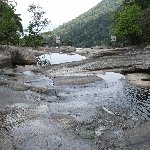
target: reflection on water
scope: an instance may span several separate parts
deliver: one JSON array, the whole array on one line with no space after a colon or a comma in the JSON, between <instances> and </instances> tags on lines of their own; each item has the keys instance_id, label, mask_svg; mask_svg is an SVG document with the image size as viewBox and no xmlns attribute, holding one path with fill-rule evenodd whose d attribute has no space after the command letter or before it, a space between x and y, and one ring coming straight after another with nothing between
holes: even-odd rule
<instances>
[{"instance_id":1,"label":"reflection on water","mask_svg":"<svg viewBox=\"0 0 150 150\"><path fill-rule=\"evenodd\" d=\"M98 76L104 79L102 80L91 83L83 85L75 85L69 86L63 85L56 88L59 88L59 96L64 97L65 97L65 102L57 103L51 103L50 105L51 109L54 109L54 111L67 114L69 111L69 113L78 114L80 114L75 117L78 121L82 121L93 120L91 119L97 112L102 118L105 113L101 112L101 109L94 109L97 108L103 108L103 109L106 113L107 114L112 114L120 116L123 118L130 119L148 119L150 113L149 108L150 106L149 89L135 87L128 84L126 81L124 76L120 74L111 72L108 72L104 74L106 75L95 74Z\"/></svg>"},{"instance_id":2,"label":"reflection on water","mask_svg":"<svg viewBox=\"0 0 150 150\"><path fill-rule=\"evenodd\" d=\"M31 71L24 71L23 74L27 75L31 76L29 75L33 75L35 74Z\"/></svg>"},{"instance_id":3,"label":"reflection on water","mask_svg":"<svg viewBox=\"0 0 150 150\"><path fill-rule=\"evenodd\" d=\"M63 63L76 61L80 61L84 59L86 59L86 57L84 56L82 56L78 54L71 55L65 54L56 53L52 53L50 54L45 54L38 57L38 61L37 64L41 66L43 66L53 64L58 64Z\"/></svg>"},{"instance_id":4,"label":"reflection on water","mask_svg":"<svg viewBox=\"0 0 150 150\"><path fill-rule=\"evenodd\" d=\"M125 84L121 84L123 83L123 80L121 80L126 78L122 75L118 73L111 72L107 72L103 75L97 75L100 77L106 82L108 88L112 87L110 94L113 90L115 94L115 92L119 91L119 94L121 94L123 100L124 99L123 96L125 93L126 100L129 102L131 102L131 108L133 112L135 112L138 117L145 120L150 119L150 89L141 87L132 86L126 83Z\"/></svg>"},{"instance_id":5,"label":"reflection on water","mask_svg":"<svg viewBox=\"0 0 150 150\"><path fill-rule=\"evenodd\" d=\"M130 87L132 86L129 87L126 89L128 93L128 94L130 97L131 102L133 107L133 111L135 111L135 112L140 118L145 120L150 119L150 89L146 88L132 87L134 86Z\"/></svg>"},{"instance_id":6,"label":"reflection on water","mask_svg":"<svg viewBox=\"0 0 150 150\"><path fill-rule=\"evenodd\" d=\"M107 72L103 75L104 74L98 74L97 76L102 78L103 79L107 82L118 82L118 80L125 79L125 75L124 77L122 74L111 72Z\"/></svg>"},{"instance_id":7,"label":"reflection on water","mask_svg":"<svg viewBox=\"0 0 150 150\"><path fill-rule=\"evenodd\" d=\"M119 91L119 95L120 93L122 97L122 100L124 96L123 96L125 93L126 100L130 102L131 102L131 108L133 112L135 112L138 117L145 120L150 119L150 89L142 87L140 87L132 86L126 83L124 84L122 84L123 82L123 80L121 80L126 78L122 75L118 73L111 72L107 72L103 75L97 75L104 79L108 87L114 87L110 90L113 91L114 91L114 94L117 91ZM120 82L121 84L119 84Z\"/></svg>"}]
</instances>

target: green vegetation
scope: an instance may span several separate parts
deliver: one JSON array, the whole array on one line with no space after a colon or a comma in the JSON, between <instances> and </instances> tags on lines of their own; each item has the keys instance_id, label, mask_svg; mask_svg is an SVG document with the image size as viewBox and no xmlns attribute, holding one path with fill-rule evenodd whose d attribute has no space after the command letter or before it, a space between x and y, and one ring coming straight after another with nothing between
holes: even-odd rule
<instances>
[{"instance_id":1,"label":"green vegetation","mask_svg":"<svg viewBox=\"0 0 150 150\"><path fill-rule=\"evenodd\" d=\"M150 4L150 0L124 0L124 3L123 1L124 6L129 5L137 4L137 5L141 7L142 11L143 10L148 8Z\"/></svg>"},{"instance_id":2,"label":"green vegetation","mask_svg":"<svg viewBox=\"0 0 150 150\"><path fill-rule=\"evenodd\" d=\"M36 6L35 4L29 5L29 9L27 10L32 14L31 18L33 19L29 22L29 25L26 31L29 33L23 37L22 38L23 34L23 27L22 27L20 15L15 13L15 7L11 1L7 0L1 0L0 3L0 44L14 45L31 46L35 48L42 43L43 39L41 35L41 32L49 23L48 19L43 17L45 13L40 6Z\"/></svg>"},{"instance_id":3,"label":"green vegetation","mask_svg":"<svg viewBox=\"0 0 150 150\"><path fill-rule=\"evenodd\" d=\"M90 47L96 45L100 45L101 41L104 41L104 43L108 43L110 42L111 28L113 20L114 13L113 12L121 5L123 0L104 0L88 11L76 18L64 24L58 28L48 35L48 33L44 33L47 35L44 35L45 41L50 43L53 45L55 45L55 36L59 35L61 36L62 44L65 45L71 45L79 47Z\"/></svg>"},{"instance_id":4,"label":"green vegetation","mask_svg":"<svg viewBox=\"0 0 150 150\"><path fill-rule=\"evenodd\" d=\"M142 30L141 25L139 21L139 19L142 15L142 11L140 7L140 6L136 5L138 4L134 4L132 5L128 5L124 7L123 8L116 16L115 20L114 25L113 33L118 37L126 37L130 42L131 40L131 44L137 44L139 42L139 38L137 37L142 34Z\"/></svg>"},{"instance_id":5,"label":"green vegetation","mask_svg":"<svg viewBox=\"0 0 150 150\"><path fill-rule=\"evenodd\" d=\"M38 6L37 6L34 4L30 5L29 4L29 8L28 11L32 14L31 18L33 19L29 22L28 30L27 28L28 33L28 37L26 34L24 37L25 45L27 46L31 46L35 48L40 45L41 45L41 44L43 40L42 35L41 37L41 32L44 28L45 27L49 24L49 22L47 18L44 18L44 16L45 12L43 10L42 12L42 7Z\"/></svg>"},{"instance_id":6,"label":"green vegetation","mask_svg":"<svg viewBox=\"0 0 150 150\"><path fill-rule=\"evenodd\" d=\"M12 44L14 45L19 44L19 39L21 35L23 32L22 24L21 23L21 19L19 15L17 14L15 14L15 7L11 4L7 2L9 1L0 1L0 44Z\"/></svg>"},{"instance_id":7,"label":"green vegetation","mask_svg":"<svg viewBox=\"0 0 150 150\"><path fill-rule=\"evenodd\" d=\"M45 13L40 6L36 6L35 4L29 5L28 11L32 14L31 19L28 27L26 31L28 33L23 36L23 30L20 15L15 13L15 6L7 0L0 0L0 44L7 44L27 46L31 46L35 48L43 43L47 43L55 46L55 36L61 36L61 45L69 45L79 47L90 47L99 45L102 43L109 45L111 43L110 40L111 35L117 35L117 45L126 43L130 45L143 45L150 44L150 0L103 0L93 8L74 19L62 25L58 28L53 31L50 31L45 33L41 33L42 31L49 23L48 19L43 17Z\"/></svg>"},{"instance_id":8,"label":"green vegetation","mask_svg":"<svg viewBox=\"0 0 150 150\"><path fill-rule=\"evenodd\" d=\"M144 0L125 0L119 11L117 11L115 16L113 30L113 34L116 35L121 42L124 43L123 41L125 41L129 44L131 45L135 45L150 44L150 27L149 29L150 21L150 1Z\"/></svg>"},{"instance_id":9,"label":"green vegetation","mask_svg":"<svg viewBox=\"0 0 150 150\"><path fill-rule=\"evenodd\" d=\"M142 25L142 43L145 45L150 45L150 8L148 8L143 11L143 15L140 19L140 21Z\"/></svg>"},{"instance_id":10,"label":"green vegetation","mask_svg":"<svg viewBox=\"0 0 150 150\"><path fill-rule=\"evenodd\" d=\"M150 0L103 0L99 4L83 14L76 18L62 25L58 28L51 32L48 32L43 35L45 42L55 45L55 36L60 35L61 37L62 45L71 45L79 47L90 47L100 45L102 41L108 45L110 44L110 35L117 35L117 40L116 44L119 45L125 44L132 45L143 45L150 44Z\"/></svg>"}]
</instances>

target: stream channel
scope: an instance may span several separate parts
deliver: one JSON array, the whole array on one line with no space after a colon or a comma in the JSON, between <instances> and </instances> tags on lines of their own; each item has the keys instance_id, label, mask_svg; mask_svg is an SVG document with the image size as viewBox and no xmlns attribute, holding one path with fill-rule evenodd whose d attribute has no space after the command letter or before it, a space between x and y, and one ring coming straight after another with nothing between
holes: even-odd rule
<instances>
[{"instance_id":1,"label":"stream channel","mask_svg":"<svg viewBox=\"0 0 150 150\"><path fill-rule=\"evenodd\" d=\"M30 71L25 71L20 75L27 79L23 81L26 86L30 86L48 89L47 94L41 94L30 90L24 91L27 100L25 101L16 102L5 105L11 110L5 112L5 114L3 126L5 126L6 131L2 131L1 144L2 148L30 150L30 149L43 150L47 149L54 150L86 150L109 149L125 147L128 147L129 143L124 136L124 130L131 129L138 125L139 122L148 121L150 118L150 89L142 87L138 87L131 85L126 81L125 76L118 73L111 72L107 72L103 74L95 73L78 73L74 75L49 78L41 74L36 74ZM87 83L81 84L83 79L87 81ZM77 80L80 84L75 84ZM68 82L73 80L75 82ZM33 79L28 79L33 77Z\"/></svg>"}]
</instances>

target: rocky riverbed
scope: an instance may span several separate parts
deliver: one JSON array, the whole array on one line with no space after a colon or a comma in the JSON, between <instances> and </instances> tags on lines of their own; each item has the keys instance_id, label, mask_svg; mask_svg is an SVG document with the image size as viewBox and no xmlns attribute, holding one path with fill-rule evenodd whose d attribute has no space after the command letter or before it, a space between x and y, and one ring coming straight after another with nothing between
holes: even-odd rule
<instances>
[{"instance_id":1,"label":"rocky riverbed","mask_svg":"<svg viewBox=\"0 0 150 150\"><path fill-rule=\"evenodd\" d=\"M150 116L150 49L140 49L131 47L133 48L113 49L85 49L78 51L73 51L87 58L86 60L61 64L57 64L42 66L36 66L34 60L32 65L27 63L25 67L19 64L14 68L6 66L6 64L1 66L0 75L0 149L5 150L30 150L34 149L39 150L44 150L48 149L53 150L111 150L149 150L150 144L150 124L149 120ZM47 52L36 51L35 55L54 52L49 49ZM10 64L15 59L11 59ZM70 50L66 50L65 53L69 51ZM11 52L9 56L11 58ZM17 60L15 63L19 63Z\"/></svg>"}]
</instances>

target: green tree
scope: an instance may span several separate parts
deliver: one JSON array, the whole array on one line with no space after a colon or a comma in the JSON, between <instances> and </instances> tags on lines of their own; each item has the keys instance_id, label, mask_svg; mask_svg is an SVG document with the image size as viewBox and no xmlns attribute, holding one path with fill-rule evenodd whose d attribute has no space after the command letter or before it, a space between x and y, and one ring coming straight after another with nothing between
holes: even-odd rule
<instances>
[{"instance_id":1,"label":"green tree","mask_svg":"<svg viewBox=\"0 0 150 150\"><path fill-rule=\"evenodd\" d=\"M132 4L134 5L129 5L125 6L119 11L115 17L114 22L113 34L119 37L124 37L132 43L130 44L140 44L139 41L139 37L142 33L142 28L139 20L142 16L142 12L141 7L136 4Z\"/></svg>"},{"instance_id":2,"label":"green tree","mask_svg":"<svg viewBox=\"0 0 150 150\"><path fill-rule=\"evenodd\" d=\"M15 6L11 5L13 4L8 3L8 1L0 1L0 44L18 44L19 42L20 35L23 33L23 27L22 27L20 15L16 14L15 13Z\"/></svg>"},{"instance_id":3,"label":"green tree","mask_svg":"<svg viewBox=\"0 0 150 150\"><path fill-rule=\"evenodd\" d=\"M32 47L33 46L35 48L41 44L42 42L42 38L41 31L48 25L50 21L49 22L47 18L44 18L44 16L45 12L41 9L43 8L39 6L37 6L33 3L34 4L29 5L29 7L28 11L32 14L31 16L32 20L29 23L28 29L26 30L30 33L29 34L28 40L32 40L30 42L28 41Z\"/></svg>"},{"instance_id":4,"label":"green tree","mask_svg":"<svg viewBox=\"0 0 150 150\"><path fill-rule=\"evenodd\" d=\"M131 5L136 4L142 8L143 9L147 9L148 8L150 4L150 0L124 0L123 5L129 5L130 4Z\"/></svg>"},{"instance_id":5,"label":"green tree","mask_svg":"<svg viewBox=\"0 0 150 150\"><path fill-rule=\"evenodd\" d=\"M143 30L142 37L142 43L145 45L149 45L150 43L150 8L147 8L149 9L145 9L143 12L143 15L140 20L140 22L142 26L142 32Z\"/></svg>"}]
</instances>

